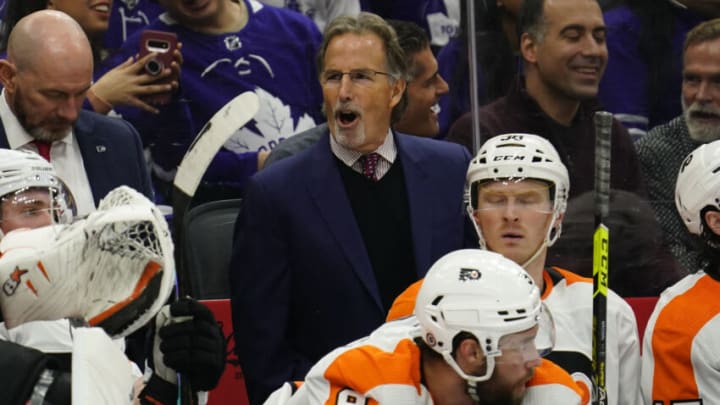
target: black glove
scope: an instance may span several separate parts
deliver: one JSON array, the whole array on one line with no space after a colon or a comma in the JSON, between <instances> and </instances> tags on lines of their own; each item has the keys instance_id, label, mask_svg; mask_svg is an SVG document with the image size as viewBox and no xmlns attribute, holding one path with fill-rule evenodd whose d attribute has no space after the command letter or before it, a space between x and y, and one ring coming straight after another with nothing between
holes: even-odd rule
<instances>
[{"instance_id":1,"label":"black glove","mask_svg":"<svg viewBox=\"0 0 720 405\"><path fill-rule=\"evenodd\" d=\"M191 385L194 390L208 391L215 387L224 371L226 360L226 346L224 336L211 311L204 305L190 298L183 298L171 304L170 309L171 321L159 329L158 334L161 340L159 347L165 365L175 370L189 380Z\"/></svg>"}]
</instances>

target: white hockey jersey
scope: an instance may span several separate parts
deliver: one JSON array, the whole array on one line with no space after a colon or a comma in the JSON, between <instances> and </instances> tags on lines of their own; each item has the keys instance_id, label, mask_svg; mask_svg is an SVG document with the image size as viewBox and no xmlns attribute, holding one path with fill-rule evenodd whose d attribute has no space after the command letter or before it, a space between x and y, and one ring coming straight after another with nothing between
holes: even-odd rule
<instances>
[{"instance_id":1,"label":"white hockey jersey","mask_svg":"<svg viewBox=\"0 0 720 405\"><path fill-rule=\"evenodd\" d=\"M321 359L309 372L304 383L286 383L266 400L265 405L320 404L340 405L345 404L398 404L429 405L434 403L430 393L421 381L421 361L420 350L413 340L418 330L418 321L412 316L384 324L367 337L335 350ZM542 365L536 369L536 376L528 383L524 405L554 404L580 404L581 398L578 388L562 369L544 359Z\"/></svg>"},{"instance_id":2,"label":"white hockey jersey","mask_svg":"<svg viewBox=\"0 0 720 405\"><path fill-rule=\"evenodd\" d=\"M588 389L592 389L592 305L593 289L592 280L563 269L553 267L548 269L543 273L545 285L542 298L553 316L556 328L556 342L553 350L547 357L571 374L578 384L584 384ZM629 304L614 292L609 291L607 299L606 376L607 405L636 405L640 403L640 347L635 316Z\"/></svg>"},{"instance_id":3,"label":"white hockey jersey","mask_svg":"<svg viewBox=\"0 0 720 405\"><path fill-rule=\"evenodd\" d=\"M641 384L643 404L654 405L687 404L687 405L720 404L720 299L720 281L713 279L702 271L687 276L668 288L662 293L648 322L643 341L642 378Z\"/></svg>"}]
</instances>

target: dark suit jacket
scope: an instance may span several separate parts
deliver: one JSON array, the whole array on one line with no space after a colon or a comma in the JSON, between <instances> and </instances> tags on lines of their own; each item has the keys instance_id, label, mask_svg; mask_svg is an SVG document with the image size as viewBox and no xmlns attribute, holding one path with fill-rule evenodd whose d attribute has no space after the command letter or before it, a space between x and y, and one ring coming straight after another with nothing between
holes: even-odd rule
<instances>
[{"instance_id":1,"label":"dark suit jacket","mask_svg":"<svg viewBox=\"0 0 720 405\"><path fill-rule=\"evenodd\" d=\"M288 380L302 379L313 363L334 348L366 335L383 322L386 315L364 243L340 175L336 160L330 149L327 128L323 137L314 145L298 154L282 160L255 175L249 182L243 208L237 222L233 255L230 267L231 291L236 347L252 403L261 403L270 392ZM461 145L406 135L396 134L395 139L405 178L417 277L422 277L435 260L450 251L478 244L469 237L463 203L464 180L470 156Z\"/></svg>"},{"instance_id":2,"label":"dark suit jacket","mask_svg":"<svg viewBox=\"0 0 720 405\"><path fill-rule=\"evenodd\" d=\"M94 201L96 205L111 190L121 185L126 185L135 189L142 193L152 200L153 196L147 165L142 152L142 143L136 130L127 121L117 118L113 118L87 111L82 109L73 128L73 132L78 143L83 158L83 162L92 191ZM0 147L5 148L9 147L4 127L0 124Z\"/></svg>"}]
</instances>

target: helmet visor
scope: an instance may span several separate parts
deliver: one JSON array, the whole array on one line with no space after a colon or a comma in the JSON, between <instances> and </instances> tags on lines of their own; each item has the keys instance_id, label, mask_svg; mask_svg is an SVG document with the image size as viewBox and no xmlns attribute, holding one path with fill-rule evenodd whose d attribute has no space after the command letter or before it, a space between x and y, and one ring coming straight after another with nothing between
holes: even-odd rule
<instances>
[{"instance_id":1,"label":"helmet visor","mask_svg":"<svg viewBox=\"0 0 720 405\"><path fill-rule=\"evenodd\" d=\"M519 178L510 179L494 180L476 183L474 206L477 211L506 211L511 210L519 212L523 212L552 213L554 207L553 194L550 185L545 182L531 179Z\"/></svg>"},{"instance_id":2,"label":"helmet visor","mask_svg":"<svg viewBox=\"0 0 720 405\"><path fill-rule=\"evenodd\" d=\"M77 212L74 198L65 185L60 182L57 187L25 187L4 196L0 197L0 229L5 233L21 228L36 228L49 225L71 223Z\"/></svg>"},{"instance_id":3,"label":"helmet visor","mask_svg":"<svg viewBox=\"0 0 720 405\"><path fill-rule=\"evenodd\" d=\"M503 336L500 340L498 347L500 349L501 355L496 358L495 362L505 364L509 363L516 364L523 364L544 357L552 351L555 341L555 329L553 320L551 315L543 303L541 306L541 310L538 315L538 324L534 327L528 330Z\"/></svg>"}]
</instances>

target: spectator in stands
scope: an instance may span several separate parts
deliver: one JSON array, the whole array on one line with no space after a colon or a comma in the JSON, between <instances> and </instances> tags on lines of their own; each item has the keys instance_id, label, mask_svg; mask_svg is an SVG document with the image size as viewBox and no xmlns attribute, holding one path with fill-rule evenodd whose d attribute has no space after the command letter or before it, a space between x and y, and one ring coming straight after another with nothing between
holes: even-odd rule
<instances>
[{"instance_id":1,"label":"spectator in stands","mask_svg":"<svg viewBox=\"0 0 720 405\"><path fill-rule=\"evenodd\" d=\"M328 124L326 135L311 147L256 174L250 180L237 225L230 271L233 323L236 327L236 348L245 375L251 403L261 403L269 393L286 381L303 378L311 365L331 349L367 334L382 323L395 296L425 273L433 261L449 251L473 244L462 210L464 175L470 157L462 147L444 142L400 134L390 128L401 115L407 74L405 56L391 27L380 16L361 12L358 17L340 17L327 26L318 59Z\"/></svg>"},{"instance_id":2,"label":"spectator in stands","mask_svg":"<svg viewBox=\"0 0 720 405\"><path fill-rule=\"evenodd\" d=\"M605 222L611 232L610 243L609 274L609 287L621 297L636 297L657 296L667 287L681 278L685 272L663 242L663 235L649 202L631 192L615 189L610 192L608 217ZM596 227L595 220L595 204L594 191L589 191L573 199L566 212L563 224L563 237L558 240L548 252L547 262L559 267L572 270L581 276L593 277L593 246L592 235Z\"/></svg>"},{"instance_id":3,"label":"spectator in stands","mask_svg":"<svg viewBox=\"0 0 720 405\"><path fill-rule=\"evenodd\" d=\"M261 0L263 3L277 7L284 7L301 13L312 19L321 32L329 22L336 18L344 15L355 16L361 11L361 4L362 0Z\"/></svg>"},{"instance_id":4,"label":"spectator in stands","mask_svg":"<svg viewBox=\"0 0 720 405\"><path fill-rule=\"evenodd\" d=\"M406 88L407 106L401 117L392 127L397 131L405 134L432 137L437 136L439 129L439 117L437 110L439 99L448 92L448 85L439 73L437 61L433 55L427 35L421 28L412 22L397 20L387 20L396 32L399 44L405 54L405 58L411 76ZM297 153L313 145L327 133L327 125L323 124L319 126L298 134L286 140L273 149L265 162L266 166L279 160Z\"/></svg>"},{"instance_id":5,"label":"spectator in stands","mask_svg":"<svg viewBox=\"0 0 720 405\"><path fill-rule=\"evenodd\" d=\"M386 19L399 20L412 22L421 27L428 33L433 51L448 44L449 39L457 35L460 19L460 0L397 0L393 1L371 0L361 0L362 10L377 14Z\"/></svg>"},{"instance_id":6,"label":"spectator in stands","mask_svg":"<svg viewBox=\"0 0 720 405\"><path fill-rule=\"evenodd\" d=\"M117 111L136 126L150 152L155 186L168 199L176 167L198 133L215 112L243 91L254 91L260 99L260 109L252 121L237 131L216 157L206 177L209 182L223 183L221 198L229 198L240 194L247 178L258 170L269 151L285 138L324 121L320 109L322 99L315 66L311 63L321 39L318 29L310 19L296 12L265 5L254 0L210 0L202 12L196 12L194 4L178 0L159 0L166 12L149 25L149 29L174 32L183 46L183 67L180 79L181 88L168 105L162 107L159 116L138 109L121 108ZM120 52L104 61L102 69L108 69L138 53L139 42L137 33L126 41Z\"/></svg>"},{"instance_id":7,"label":"spectator in stands","mask_svg":"<svg viewBox=\"0 0 720 405\"><path fill-rule=\"evenodd\" d=\"M661 226L667 246L687 271L704 268L698 249L699 238L687 232L682 220L673 205L673 187L685 156L701 144L720 139L720 91L716 82L720 70L720 19L714 19L700 24L688 33L683 50L683 65L681 98L683 113L669 122L654 128L636 144L642 172L647 182L648 195L658 221Z\"/></svg>"},{"instance_id":8,"label":"spectator in stands","mask_svg":"<svg viewBox=\"0 0 720 405\"><path fill-rule=\"evenodd\" d=\"M517 73L520 69L520 59L518 55L518 45L517 22L522 0L512 0L492 1L488 0L475 2L475 23L478 102L480 106L487 104L506 94L510 88ZM438 52L438 61L440 72L450 83L450 93L440 100L440 139L445 137L451 125L462 115L470 111L469 73L467 19L463 18L460 25L460 33ZM463 1L460 6L465 16L467 3Z\"/></svg>"},{"instance_id":9,"label":"spectator in stands","mask_svg":"<svg viewBox=\"0 0 720 405\"><path fill-rule=\"evenodd\" d=\"M157 106L147 101L144 97L176 90L178 86L177 80L173 79L166 83L157 83L158 79L165 82L167 77L176 77L179 73L180 52L174 54L177 61L158 75L154 76L145 72L144 67L152 55L137 59L131 58L119 62L117 67L102 75L96 75L92 84L87 93L86 109L106 114L116 106L127 105L138 107L152 113L158 113ZM80 25L89 39L93 50L93 61L96 66L108 55L103 45L110 17L109 3L99 2L94 3L63 0L9 0L4 23L0 29L0 50L6 51L11 30L20 19L33 12L45 9L52 9L64 12L74 18ZM113 3L122 3L120 0Z\"/></svg>"},{"instance_id":10,"label":"spectator in stands","mask_svg":"<svg viewBox=\"0 0 720 405\"><path fill-rule=\"evenodd\" d=\"M0 81L4 87L0 99L0 147L38 152L53 163L59 176L72 191L75 197L79 215L86 214L94 210L100 199L118 185L129 185L152 199L152 191L139 136L128 122L83 110L82 103L92 82L93 63L90 45L84 32L77 22L66 14L50 9L29 14L18 22L9 37L7 59L0 60Z\"/></svg>"},{"instance_id":11,"label":"spectator in stands","mask_svg":"<svg viewBox=\"0 0 720 405\"><path fill-rule=\"evenodd\" d=\"M595 0L525 0L522 5L520 23L520 48L524 61L524 76L520 76L507 95L484 107L479 111L481 141L502 133L535 133L547 138L557 150L570 172L573 189L571 197L592 189L594 172L594 131L593 113L600 108L594 100L607 60L607 50L605 44L605 28L599 6ZM612 129L612 187L634 192L643 191L643 185L634 148L627 131L615 120ZM454 124L447 139L463 144L470 150L472 146L471 114L467 114Z\"/></svg>"},{"instance_id":12,"label":"spectator in stands","mask_svg":"<svg viewBox=\"0 0 720 405\"><path fill-rule=\"evenodd\" d=\"M704 1L644 0L623 0L603 13L607 28L607 44L609 59L606 71L600 84L598 97L605 108L614 114L628 129L634 140L640 139L651 128L666 123L681 113L680 101L676 95L680 92L682 64L683 42L688 31L702 21L711 18L720 17L720 7L711 2Z\"/></svg>"},{"instance_id":13,"label":"spectator in stands","mask_svg":"<svg viewBox=\"0 0 720 405\"><path fill-rule=\"evenodd\" d=\"M720 402L720 386L717 382L718 341L720 337L720 302L717 298L720 293L720 176L717 169L720 165L720 141L713 141L702 145L689 154L681 166L675 190L676 207L689 232L702 239L701 254L708 265L702 269L693 268L691 273L662 293L648 322L643 341L643 353L641 387L644 404L711 404ZM689 38L697 31L690 31ZM718 86L716 82L707 85Z\"/></svg>"}]
</instances>

